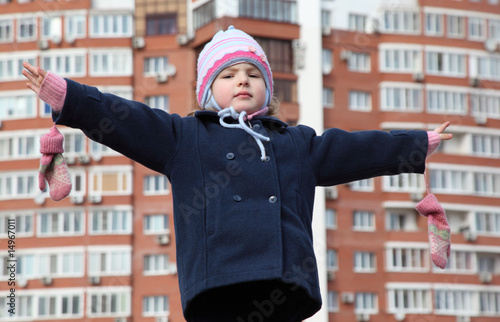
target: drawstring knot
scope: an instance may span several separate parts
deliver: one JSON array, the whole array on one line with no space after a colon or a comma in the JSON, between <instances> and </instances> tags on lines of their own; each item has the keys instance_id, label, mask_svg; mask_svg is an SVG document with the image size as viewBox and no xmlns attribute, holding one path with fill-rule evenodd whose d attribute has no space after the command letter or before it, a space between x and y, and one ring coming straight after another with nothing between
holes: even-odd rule
<instances>
[{"instance_id":1,"label":"drawstring knot","mask_svg":"<svg viewBox=\"0 0 500 322\"><path fill-rule=\"evenodd\" d=\"M261 151L261 160L263 161L267 160L266 151L262 141L269 142L270 138L256 132L249 127L244 121L251 118L247 116L246 110L240 113L236 112L232 106L222 110L218 112L218 116L220 117L219 121L222 126L226 128L235 128L242 129L254 138ZM225 117L230 117L235 120L239 120L237 124L229 124L224 121Z\"/></svg>"}]
</instances>

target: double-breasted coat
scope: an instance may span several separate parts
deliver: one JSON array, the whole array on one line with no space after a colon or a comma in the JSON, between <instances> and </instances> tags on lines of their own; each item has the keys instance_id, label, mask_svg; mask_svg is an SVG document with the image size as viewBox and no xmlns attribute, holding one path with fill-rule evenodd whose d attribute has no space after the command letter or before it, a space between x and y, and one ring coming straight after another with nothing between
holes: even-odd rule
<instances>
[{"instance_id":1,"label":"double-breasted coat","mask_svg":"<svg viewBox=\"0 0 500 322\"><path fill-rule=\"evenodd\" d=\"M80 129L89 137L168 177L172 185L178 274L182 305L185 312L193 298L209 289L238 283L271 279L278 280L303 289L310 298L309 305L303 310L310 316L321 307L321 301L311 225L315 186L329 186L382 175L391 175L406 172L423 173L428 144L426 131L374 131L348 132L332 128L319 135L308 126L290 126L274 117L258 117L250 121L253 130L271 138L270 142L264 142L268 158L262 162L260 151L252 137L243 130L223 128L216 113L211 111L199 111L193 116L183 117L104 93L93 87L66 80L68 86L64 106L60 114L52 115L56 123Z\"/></svg>"}]
</instances>

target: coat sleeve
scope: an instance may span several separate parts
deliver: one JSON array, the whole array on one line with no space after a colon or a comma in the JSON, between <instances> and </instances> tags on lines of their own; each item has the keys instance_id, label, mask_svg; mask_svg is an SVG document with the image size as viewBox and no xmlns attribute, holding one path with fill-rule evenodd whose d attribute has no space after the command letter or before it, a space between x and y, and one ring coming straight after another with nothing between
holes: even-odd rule
<instances>
[{"instance_id":1,"label":"coat sleeve","mask_svg":"<svg viewBox=\"0 0 500 322\"><path fill-rule=\"evenodd\" d=\"M316 185L323 186L329 186L384 175L393 175L403 173L423 173L425 169L425 162L428 146L428 137L426 131L416 131L394 130L389 132L381 131L368 131L348 132L338 129L330 129L324 132L322 136L317 136L313 130L307 127L302 127L301 130L309 145L309 153L316 178Z\"/></svg>"},{"instance_id":2,"label":"coat sleeve","mask_svg":"<svg viewBox=\"0 0 500 322\"><path fill-rule=\"evenodd\" d=\"M178 147L180 132L182 125L182 118L177 115L171 115L160 109L153 109L142 103L124 99L115 95L102 93L97 88L80 84L66 78L67 86L67 94L61 113L53 112L53 120L58 124L80 129L91 139L105 145L118 152L156 171L163 172L167 163L174 157Z\"/></svg>"}]
</instances>

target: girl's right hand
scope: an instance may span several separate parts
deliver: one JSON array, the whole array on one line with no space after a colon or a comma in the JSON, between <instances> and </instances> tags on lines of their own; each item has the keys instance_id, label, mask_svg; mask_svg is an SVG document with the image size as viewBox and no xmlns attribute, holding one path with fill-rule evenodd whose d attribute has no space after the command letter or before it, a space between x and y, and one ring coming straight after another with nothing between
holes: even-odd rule
<instances>
[{"instance_id":1,"label":"girl's right hand","mask_svg":"<svg viewBox=\"0 0 500 322\"><path fill-rule=\"evenodd\" d=\"M29 89L30 89L38 95L40 91L40 88L44 80L47 75L47 72L41 68L40 67L36 67L25 61L22 66L26 69L23 69L22 74L30 81L26 84Z\"/></svg>"}]
</instances>

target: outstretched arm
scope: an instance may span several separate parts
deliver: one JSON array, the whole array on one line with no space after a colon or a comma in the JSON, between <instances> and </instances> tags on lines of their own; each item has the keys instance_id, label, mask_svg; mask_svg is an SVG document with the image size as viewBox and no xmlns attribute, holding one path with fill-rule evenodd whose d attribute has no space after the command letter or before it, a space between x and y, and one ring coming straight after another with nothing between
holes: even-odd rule
<instances>
[{"instance_id":1,"label":"outstretched arm","mask_svg":"<svg viewBox=\"0 0 500 322\"><path fill-rule=\"evenodd\" d=\"M26 86L38 95L40 91L41 86L47 75L47 72L40 67L36 67L25 61L24 63L23 61L23 67L25 68L22 72L23 75L30 81L26 83Z\"/></svg>"}]
</instances>

